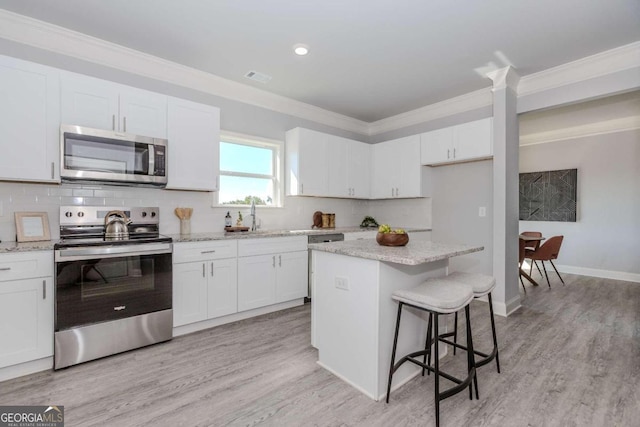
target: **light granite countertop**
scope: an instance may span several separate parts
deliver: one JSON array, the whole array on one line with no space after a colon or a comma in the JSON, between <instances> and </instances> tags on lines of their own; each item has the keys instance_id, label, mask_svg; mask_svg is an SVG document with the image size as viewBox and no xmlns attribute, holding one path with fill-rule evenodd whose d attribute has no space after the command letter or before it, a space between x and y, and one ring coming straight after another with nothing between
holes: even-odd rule
<instances>
[{"instance_id":1,"label":"light granite countertop","mask_svg":"<svg viewBox=\"0 0 640 427\"><path fill-rule=\"evenodd\" d=\"M319 235L341 233L350 233L359 232L376 231L378 228L363 228L355 226L353 227L344 227L328 229L283 230L260 230L252 232L234 232L228 233L223 231L219 232L199 233L192 233L188 235L173 234L169 235L175 242L191 242L235 239L245 239L260 238L293 236L310 235ZM405 228L409 232L418 232L431 231L431 228Z\"/></svg>"},{"instance_id":2,"label":"light granite countertop","mask_svg":"<svg viewBox=\"0 0 640 427\"><path fill-rule=\"evenodd\" d=\"M53 250L55 244L59 240L49 240L51 241L27 242L22 243L12 242L4 242L0 243L0 253L10 253L21 252L40 251Z\"/></svg>"},{"instance_id":3,"label":"light granite countertop","mask_svg":"<svg viewBox=\"0 0 640 427\"><path fill-rule=\"evenodd\" d=\"M363 228L356 226L352 227L344 227L329 229L285 230L260 230L253 232L238 232L228 233L223 231L217 232L193 233L189 235L171 234L167 236L172 238L174 243L181 242L191 242L236 239L241 239L262 238L292 236L309 235L318 235L340 233L348 233L372 231L376 231L376 228ZM32 251L53 250L55 244L59 242L58 238L50 241L16 243L18 242L4 242L0 243L0 253L28 252ZM431 228L405 228L409 232L416 232L431 231Z\"/></svg>"},{"instance_id":4,"label":"light granite countertop","mask_svg":"<svg viewBox=\"0 0 640 427\"><path fill-rule=\"evenodd\" d=\"M467 254L484 250L483 246L442 243L429 241L410 241L406 246L398 247L392 247L382 246L377 243L375 239L365 239L363 240L348 241L314 244L308 244L309 249L374 260L399 264L410 265L418 265Z\"/></svg>"}]
</instances>

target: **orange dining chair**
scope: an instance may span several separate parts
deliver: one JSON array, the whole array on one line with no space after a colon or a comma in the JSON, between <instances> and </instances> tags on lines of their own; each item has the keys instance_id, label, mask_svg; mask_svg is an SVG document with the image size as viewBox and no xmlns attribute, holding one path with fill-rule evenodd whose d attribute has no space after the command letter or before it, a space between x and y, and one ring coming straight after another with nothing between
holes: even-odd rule
<instances>
[{"instance_id":1,"label":"orange dining chair","mask_svg":"<svg viewBox=\"0 0 640 427\"><path fill-rule=\"evenodd\" d=\"M539 260L542 263L545 276L549 287L551 287L544 262L545 261L549 261L553 267L564 286L564 282L556 267L553 262L554 259L557 259L561 246L563 240L563 236L554 236L549 239L535 251L526 254L525 256L534 262Z\"/></svg>"},{"instance_id":2,"label":"orange dining chair","mask_svg":"<svg viewBox=\"0 0 640 427\"><path fill-rule=\"evenodd\" d=\"M533 241L526 241L525 246L525 258L530 258L528 255L532 252L537 250L539 248L541 241L539 240L535 240ZM530 237L542 237L542 233L533 231L526 231L519 234ZM530 266L529 276L531 274L533 265L535 264L538 271L542 277L542 272L536 262L532 260Z\"/></svg>"}]
</instances>

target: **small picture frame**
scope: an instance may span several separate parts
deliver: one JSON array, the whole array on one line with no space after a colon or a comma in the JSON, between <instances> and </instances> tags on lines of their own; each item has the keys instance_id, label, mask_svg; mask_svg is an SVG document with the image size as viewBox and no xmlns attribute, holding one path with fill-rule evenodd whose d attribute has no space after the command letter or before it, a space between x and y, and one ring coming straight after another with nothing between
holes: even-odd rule
<instances>
[{"instance_id":1,"label":"small picture frame","mask_svg":"<svg viewBox=\"0 0 640 427\"><path fill-rule=\"evenodd\" d=\"M46 212L15 212L15 217L17 237L17 242L47 241L51 240L48 216Z\"/></svg>"}]
</instances>

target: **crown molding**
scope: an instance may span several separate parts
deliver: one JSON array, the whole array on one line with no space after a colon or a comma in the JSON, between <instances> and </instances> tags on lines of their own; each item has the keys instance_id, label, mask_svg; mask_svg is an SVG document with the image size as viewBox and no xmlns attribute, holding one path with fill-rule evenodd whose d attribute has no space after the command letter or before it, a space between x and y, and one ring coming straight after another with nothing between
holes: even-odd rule
<instances>
[{"instance_id":1,"label":"crown molding","mask_svg":"<svg viewBox=\"0 0 640 427\"><path fill-rule=\"evenodd\" d=\"M549 131L520 135L520 146L526 146L554 142L600 135L627 131L640 129L640 115L633 116L580 125L571 127L565 127L558 129Z\"/></svg>"},{"instance_id":2,"label":"crown molding","mask_svg":"<svg viewBox=\"0 0 640 427\"><path fill-rule=\"evenodd\" d=\"M493 86L492 91L501 90L509 88L516 92L520 78L520 77L512 66L509 66L487 73L486 76L493 81Z\"/></svg>"},{"instance_id":3,"label":"crown molding","mask_svg":"<svg viewBox=\"0 0 640 427\"><path fill-rule=\"evenodd\" d=\"M275 111L345 130L365 135L369 134L369 123L356 119L233 81L109 42L58 26L0 9L0 37L16 42L127 72L197 90L203 92Z\"/></svg>"},{"instance_id":4,"label":"crown molding","mask_svg":"<svg viewBox=\"0 0 640 427\"><path fill-rule=\"evenodd\" d=\"M188 88L348 131L368 136L372 136L492 105L492 89L488 87L397 115L369 123L227 79L58 26L0 9L0 37L9 40L115 69ZM628 69L640 67L640 41L636 42L520 78L517 87L518 96L528 95Z\"/></svg>"},{"instance_id":5,"label":"crown molding","mask_svg":"<svg viewBox=\"0 0 640 427\"><path fill-rule=\"evenodd\" d=\"M440 118L478 109L492 105L492 97L491 88L488 87L459 96L403 113L373 122L369 124L369 134L373 136L379 134L434 120Z\"/></svg>"},{"instance_id":6,"label":"crown molding","mask_svg":"<svg viewBox=\"0 0 640 427\"><path fill-rule=\"evenodd\" d=\"M640 68L640 40L633 43L602 52L532 74L521 77L518 87L518 95L522 96L544 91L606 75L632 68Z\"/></svg>"}]
</instances>

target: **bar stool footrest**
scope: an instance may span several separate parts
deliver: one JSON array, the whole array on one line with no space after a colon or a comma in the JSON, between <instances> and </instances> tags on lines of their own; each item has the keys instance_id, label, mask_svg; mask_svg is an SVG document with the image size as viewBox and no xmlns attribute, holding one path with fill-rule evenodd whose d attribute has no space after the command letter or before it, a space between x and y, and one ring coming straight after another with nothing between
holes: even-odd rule
<instances>
[{"instance_id":1,"label":"bar stool footrest","mask_svg":"<svg viewBox=\"0 0 640 427\"><path fill-rule=\"evenodd\" d=\"M482 357L484 359L477 360L475 364L477 368L485 365L489 363L495 359L498 349L494 347L491 353L488 354L474 349L474 354ZM443 337L450 336L449 333L445 334L439 335L439 341L447 344L461 349L467 352L467 347L461 344L455 343Z\"/></svg>"}]
</instances>

